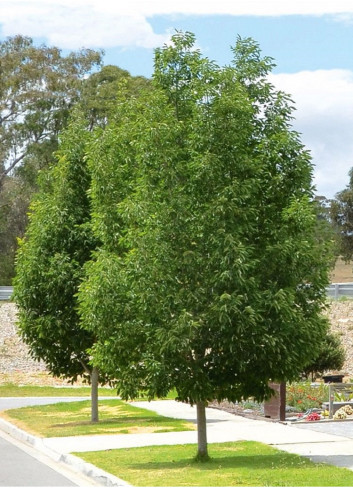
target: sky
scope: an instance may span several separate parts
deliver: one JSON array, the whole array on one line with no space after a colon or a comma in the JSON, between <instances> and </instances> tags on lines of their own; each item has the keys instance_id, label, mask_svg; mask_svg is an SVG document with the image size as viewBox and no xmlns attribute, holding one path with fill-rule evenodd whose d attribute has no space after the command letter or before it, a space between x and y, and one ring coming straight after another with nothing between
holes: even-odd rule
<instances>
[{"instance_id":1,"label":"sky","mask_svg":"<svg viewBox=\"0 0 353 489\"><path fill-rule=\"evenodd\" d=\"M349 183L348 172L353 164L353 0L322 1L318 0L258 0L177 0L0 0L0 40L19 34L31 36L36 44L54 45L65 51L83 48L104 49L104 64L113 64L127 70L133 75L152 76L154 49L167 43L175 30L190 31L196 35L198 47L202 53L222 66L230 63L232 58L231 46L235 45L237 36L251 37L258 42L264 55L273 57L276 65L269 79L276 87L290 94L296 108L293 124L294 129L300 133L302 142L311 153L314 165L314 182L317 194L332 198Z\"/></svg>"}]
</instances>

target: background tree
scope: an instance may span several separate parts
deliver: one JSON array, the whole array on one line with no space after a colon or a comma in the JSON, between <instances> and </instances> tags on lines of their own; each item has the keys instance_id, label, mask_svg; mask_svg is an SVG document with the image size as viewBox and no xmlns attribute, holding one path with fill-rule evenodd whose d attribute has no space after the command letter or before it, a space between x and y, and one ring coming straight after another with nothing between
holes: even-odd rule
<instances>
[{"instance_id":1,"label":"background tree","mask_svg":"<svg viewBox=\"0 0 353 489\"><path fill-rule=\"evenodd\" d=\"M92 386L92 421L98 421L97 389L98 383L98 370L90 365L90 357L89 350L95 342L95 332L87 332L81 328L77 311L76 293L83 276L83 264L91 258L91 254L98 244L92 234L90 223L90 208L87 193L90 183L90 179L85 160L85 148L90 136L83 123L79 119L74 121L61 137L57 164L48 172L44 172L40 181L40 190L36 200L32 203L29 226L24 239L21 241L17 257L15 285L15 300L19 308L19 331L33 358L44 361L52 375L75 381L79 375L89 379Z\"/></svg>"},{"instance_id":2,"label":"background tree","mask_svg":"<svg viewBox=\"0 0 353 489\"><path fill-rule=\"evenodd\" d=\"M14 168L20 164L27 155L37 150L40 145L49 145L49 153L52 153L52 144L56 148L57 136L60 130L64 127L71 107L78 98L80 85L84 77L101 63L101 53L90 50L83 50L71 53L67 56L62 56L59 48L42 46L35 47L31 38L18 35L7 39L0 44L0 145L1 149L0 160L0 188L3 183L5 177L12 172Z\"/></svg>"},{"instance_id":3,"label":"background tree","mask_svg":"<svg viewBox=\"0 0 353 489\"><path fill-rule=\"evenodd\" d=\"M345 353L339 335L329 332L324 337L320 343L320 349L317 355L313 358L311 362L305 366L303 373L307 378L310 374L314 382L314 376L321 375L326 371L331 370L339 370L343 367L345 359Z\"/></svg>"},{"instance_id":4,"label":"background tree","mask_svg":"<svg viewBox=\"0 0 353 489\"><path fill-rule=\"evenodd\" d=\"M123 91L126 97L138 96L141 90L149 86L149 80L141 76L132 77L128 71L113 65L104 66L97 72L92 74L83 84L80 100L80 107L86 118L90 129L99 126L104 128L109 119L109 115L115 111L117 103L122 100L120 94Z\"/></svg>"},{"instance_id":5,"label":"background tree","mask_svg":"<svg viewBox=\"0 0 353 489\"><path fill-rule=\"evenodd\" d=\"M14 275L14 260L17 247L17 236L23 236L26 221L26 217L30 192L27 185L17 179L9 176L5 181L3 187L2 192L0 192L0 285L11 285L12 279Z\"/></svg>"},{"instance_id":6,"label":"background tree","mask_svg":"<svg viewBox=\"0 0 353 489\"><path fill-rule=\"evenodd\" d=\"M291 102L285 94L276 91L265 79L273 64L271 59L261 57L258 45L250 39L237 40L232 67L220 68L194 49L194 35L177 33L172 45L156 51L153 91L145 101L130 109L136 120L120 146L121 133L116 133L116 169L105 182L101 177L106 167L93 155L91 165L97 169L92 175L92 202L112 225L99 229L99 218L94 227L103 244L88 269L88 278L80 287L80 307L84 326L97 334L98 341L93 348L94 360L117 379L119 391L124 398L135 397L141 389L151 397L165 395L172 386L176 388L179 400L196 405L198 421L198 458L207 458L205 407L213 399L235 401L251 396L260 400L271 393L267 382L295 379L318 348L319 340L327 329L327 320L320 314L326 298L327 268L325 244L316 240L316 218L312 200L312 167L309 155L290 126L292 114ZM122 171L133 168L135 176L125 197L120 192ZM103 194L113 195L113 202L107 206Z\"/></svg>"},{"instance_id":7,"label":"background tree","mask_svg":"<svg viewBox=\"0 0 353 489\"><path fill-rule=\"evenodd\" d=\"M335 200L332 201L330 214L333 221L337 227L338 239L338 249L344 260L349 261L353 258L353 167L349 172L349 183L345 189L335 195Z\"/></svg>"},{"instance_id":8,"label":"background tree","mask_svg":"<svg viewBox=\"0 0 353 489\"><path fill-rule=\"evenodd\" d=\"M14 274L14 258L17 247L17 238L22 237L27 224L28 205L34 193L38 190L37 177L39 172L55 163L54 153L58 146L58 135L67 125L69 115L74 105L79 104L87 122L88 130L105 125L122 89L122 85L126 85L125 94L136 95L141 87L149 83L144 77L133 77L127 72L115 66L106 66L98 70L101 64L100 53L89 50L82 50L64 57L58 49L44 46L34 47L31 39L19 35L0 43L0 140L2 151L0 155L0 216L0 284L10 285Z\"/></svg>"},{"instance_id":9,"label":"background tree","mask_svg":"<svg viewBox=\"0 0 353 489\"><path fill-rule=\"evenodd\" d=\"M63 57L59 48L43 46L34 46L32 39L19 35L8 38L0 43L0 258L0 284L10 284L14 273L14 256L17 244L16 237L22 237L27 221L28 204L33 193L37 190L36 179L39 171L55 161L52 153L58 148L58 134L66 126L70 110L79 98L80 88L85 77L101 65L101 53L90 50L82 50Z\"/></svg>"}]
</instances>

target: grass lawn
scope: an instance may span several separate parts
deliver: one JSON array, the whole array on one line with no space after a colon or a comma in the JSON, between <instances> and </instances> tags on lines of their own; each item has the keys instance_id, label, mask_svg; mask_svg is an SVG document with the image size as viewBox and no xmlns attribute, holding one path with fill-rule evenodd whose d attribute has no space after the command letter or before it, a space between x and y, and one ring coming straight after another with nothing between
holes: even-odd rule
<instances>
[{"instance_id":1,"label":"grass lawn","mask_svg":"<svg viewBox=\"0 0 353 489\"><path fill-rule=\"evenodd\" d=\"M135 486L197 486L201 487L214 486L290 486L294 487L313 486L340 486L353 487L353 472L347 469L339 468L325 464L315 464L306 458L284 452L260 443L246 441L229 443L209 444L209 451L211 460L203 463L195 462L193 458L196 453L196 445L157 446L96 452L74 453L79 457L118 477Z\"/></svg>"},{"instance_id":2,"label":"grass lawn","mask_svg":"<svg viewBox=\"0 0 353 489\"><path fill-rule=\"evenodd\" d=\"M20 386L10 383L6 384L0 385L0 397L66 397L89 396L91 391L90 386L84 387L58 387L46 386L26 385ZM117 394L115 389L107 388L99 388L99 396L116 396Z\"/></svg>"},{"instance_id":3,"label":"grass lawn","mask_svg":"<svg viewBox=\"0 0 353 489\"><path fill-rule=\"evenodd\" d=\"M66 402L49 405L25 407L3 411L0 416L21 428L37 436L48 437L57 437L100 434L156 433L175 431L187 431L196 429L194 424L187 421L164 417L148 410L132 406L123 401L114 399L99 401L99 411L100 419L99 423L90 423L91 401Z\"/></svg>"},{"instance_id":4,"label":"grass lawn","mask_svg":"<svg viewBox=\"0 0 353 489\"><path fill-rule=\"evenodd\" d=\"M74 387L70 386L66 387L41 386L33 385L17 385L13 383L6 383L4 384L0 384L0 397L71 397L86 396L90 397L91 390L89 386L85 387ZM99 396L109 396L116 397L117 393L116 389L100 387L99 390ZM164 398L174 400L178 394L173 390ZM135 400L147 400L147 397L142 396Z\"/></svg>"}]
</instances>

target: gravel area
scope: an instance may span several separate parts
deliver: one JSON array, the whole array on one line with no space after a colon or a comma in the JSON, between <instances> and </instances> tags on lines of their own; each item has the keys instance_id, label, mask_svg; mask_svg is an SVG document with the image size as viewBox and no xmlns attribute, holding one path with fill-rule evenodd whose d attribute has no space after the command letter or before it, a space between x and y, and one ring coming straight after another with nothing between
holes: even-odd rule
<instances>
[{"instance_id":1,"label":"gravel area","mask_svg":"<svg viewBox=\"0 0 353 489\"><path fill-rule=\"evenodd\" d=\"M26 371L41 372L45 371L45 365L41 362L37 362L30 357L27 346L23 343L17 333L16 318L17 310L14 304L10 303L0 304L0 372L5 373L20 371Z\"/></svg>"},{"instance_id":2,"label":"gravel area","mask_svg":"<svg viewBox=\"0 0 353 489\"><path fill-rule=\"evenodd\" d=\"M349 377L353 379L353 300L347 300L345 301L332 301L329 308L328 313L332 331L336 332L340 337L344 348L346 357L342 372L344 372L348 378L344 380L349 381Z\"/></svg>"},{"instance_id":3,"label":"gravel area","mask_svg":"<svg viewBox=\"0 0 353 489\"><path fill-rule=\"evenodd\" d=\"M44 363L34 360L29 354L28 347L22 341L18 335L16 321L17 311L16 304L9 302L0 302L0 384L10 383L14 383L19 385L23 384L48 385L52 386L69 385L67 381L53 378L47 371Z\"/></svg>"}]
</instances>

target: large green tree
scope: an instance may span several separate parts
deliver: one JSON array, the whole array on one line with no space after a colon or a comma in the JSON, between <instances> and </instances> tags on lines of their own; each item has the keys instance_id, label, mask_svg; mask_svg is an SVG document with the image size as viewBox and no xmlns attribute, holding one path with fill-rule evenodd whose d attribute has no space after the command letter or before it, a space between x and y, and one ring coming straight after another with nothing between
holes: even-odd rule
<instances>
[{"instance_id":1,"label":"large green tree","mask_svg":"<svg viewBox=\"0 0 353 489\"><path fill-rule=\"evenodd\" d=\"M91 207L88 195L91 179L86 156L88 146L93 151L100 152L101 128L111 119L119 120L126 118L124 111L112 110L113 105L121 106L128 105L130 98L138 93L138 86L143 85L148 88L147 80L132 77L126 72L114 67L109 67L108 72L110 76L108 82L105 69L93 81L88 79L89 90L85 90L77 110L73 112L69 128L61 133L59 149L56 153L56 162L49 171L43 170L39 183L39 192L32 203L29 227L21 243L17 258L15 286L15 298L20 310L20 331L33 356L44 360L52 374L75 380L78 376L87 374L92 384L92 420L98 420L97 393L98 369L90 363L90 350L95 340L95 333L81 328L78 315L76 294L84 273L84 266L90 259L99 241L93 235L91 229ZM109 192L102 194L109 202L113 202L112 197ZM25 164L20 171L25 172L29 167ZM107 380L106 376L101 373L101 380ZM100 220L104 225L104 215ZM92 107L97 107L92 113ZM33 172L29 171L29 178Z\"/></svg>"},{"instance_id":2,"label":"large green tree","mask_svg":"<svg viewBox=\"0 0 353 489\"><path fill-rule=\"evenodd\" d=\"M270 394L269 381L294 380L318 348L319 339L328 327L322 312L328 279L325 244L316 239L316 218L313 206L312 167L308 153L291 127L292 103L286 95L276 90L265 80L273 65L272 59L261 56L258 45L251 39L237 39L232 66L220 68L195 49L193 34L176 33L172 44L156 51L153 90L145 100L126 109L135 122L118 130L108 139L105 146L115 170L107 175L105 162L91 152L92 184L95 230L103 245L88 268L88 276L80 289L80 308L84 326L95 332L98 340L93 349L94 360L116 378L119 391L125 398L134 397L143 389L150 397L166 394L169 389L176 387L178 400L196 405L198 421L198 458L207 458L205 407L211 399L236 401L249 396L261 399ZM126 171L133 176L126 181Z\"/></svg>"}]
</instances>

